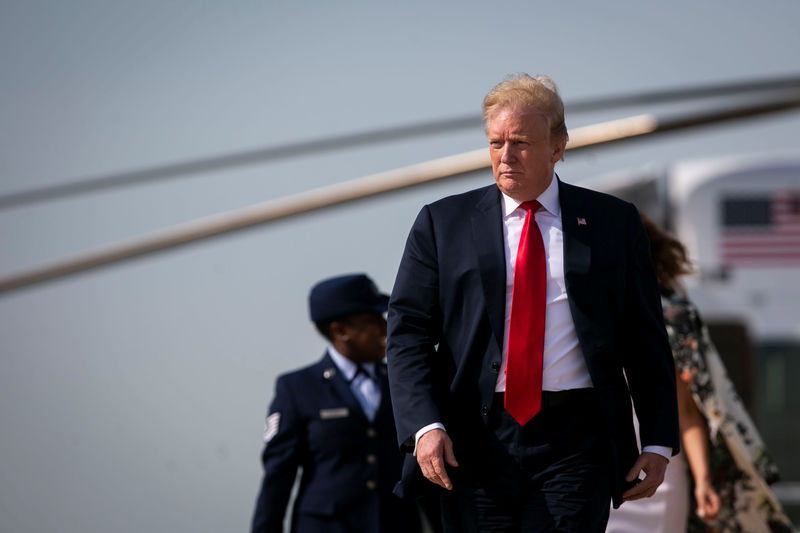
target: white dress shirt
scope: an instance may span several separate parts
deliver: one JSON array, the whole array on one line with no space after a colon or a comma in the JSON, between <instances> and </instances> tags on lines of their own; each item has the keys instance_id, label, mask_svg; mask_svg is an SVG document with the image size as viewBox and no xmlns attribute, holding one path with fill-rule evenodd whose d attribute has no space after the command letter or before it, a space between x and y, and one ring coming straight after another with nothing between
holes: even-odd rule
<instances>
[{"instance_id":1,"label":"white dress shirt","mask_svg":"<svg viewBox=\"0 0 800 533\"><path fill-rule=\"evenodd\" d=\"M550 185L537 199L542 206L535 214L535 222L542 236L547 262L546 303L542 390L555 391L589 387L593 386L577 336L568 301L564 276L563 234L557 181L554 176ZM501 367L495 389L496 393L505 391L508 336L516 257L527 210L518 207L522 203L502 194L503 227L506 265L506 289L504 330Z\"/></svg>"},{"instance_id":2,"label":"white dress shirt","mask_svg":"<svg viewBox=\"0 0 800 533\"><path fill-rule=\"evenodd\" d=\"M339 353L333 346L328 346L328 352L334 362L350 385L350 387L368 419L373 422L380 404L381 398L381 392L377 382L375 363L365 363L358 365ZM358 373L359 365L370 375L367 376L362 373Z\"/></svg>"}]
</instances>

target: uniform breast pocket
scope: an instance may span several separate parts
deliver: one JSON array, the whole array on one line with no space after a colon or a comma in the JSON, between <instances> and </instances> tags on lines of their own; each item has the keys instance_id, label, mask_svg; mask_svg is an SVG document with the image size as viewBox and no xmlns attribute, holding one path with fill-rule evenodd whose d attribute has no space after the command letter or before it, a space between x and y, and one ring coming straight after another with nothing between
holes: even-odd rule
<instances>
[{"instance_id":1,"label":"uniform breast pocket","mask_svg":"<svg viewBox=\"0 0 800 533\"><path fill-rule=\"evenodd\" d=\"M356 435L359 425L355 418L355 413L347 407L333 407L320 409L317 417L310 421L308 429L310 445L335 448L346 445L356 440L361 435Z\"/></svg>"}]
</instances>

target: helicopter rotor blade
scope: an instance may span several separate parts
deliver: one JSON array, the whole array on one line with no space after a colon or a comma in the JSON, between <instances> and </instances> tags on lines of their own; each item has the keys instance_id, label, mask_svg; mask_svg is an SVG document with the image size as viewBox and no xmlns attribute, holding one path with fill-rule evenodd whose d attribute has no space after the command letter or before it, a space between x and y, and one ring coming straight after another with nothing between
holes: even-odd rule
<instances>
[{"instance_id":1,"label":"helicopter rotor blade","mask_svg":"<svg viewBox=\"0 0 800 533\"><path fill-rule=\"evenodd\" d=\"M73 274L94 268L263 224L444 179L453 178L490 167L488 147L477 150L376 174L251 206L190 222L137 239L9 276L0 280L0 294L16 289ZM745 106L730 107L694 114L660 119L652 115L640 115L574 129L567 149L573 151L646 137L652 135L794 109L800 107L800 96L795 95L790 98L752 103Z\"/></svg>"},{"instance_id":2,"label":"helicopter rotor blade","mask_svg":"<svg viewBox=\"0 0 800 533\"><path fill-rule=\"evenodd\" d=\"M55 185L51 185L0 195L0 210L65 198L87 193L143 184L219 170L263 163L300 156L399 140L481 127L482 119L479 115L467 115L337 136L312 139L165 165L92 177ZM767 91L800 90L800 77L791 76L748 81L705 85L589 99L566 104L567 113L571 113L613 109L628 106L683 101L693 99L737 95Z\"/></svg>"}]
</instances>

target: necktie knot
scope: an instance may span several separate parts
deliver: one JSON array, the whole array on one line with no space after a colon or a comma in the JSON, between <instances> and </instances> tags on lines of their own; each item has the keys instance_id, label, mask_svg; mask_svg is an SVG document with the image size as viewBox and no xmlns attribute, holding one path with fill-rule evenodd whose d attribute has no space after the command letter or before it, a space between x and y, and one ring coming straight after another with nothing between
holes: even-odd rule
<instances>
[{"instance_id":1,"label":"necktie knot","mask_svg":"<svg viewBox=\"0 0 800 533\"><path fill-rule=\"evenodd\" d=\"M532 201L527 201L520 204L520 207L524 209L529 212L534 213L542 206L537 200L530 200Z\"/></svg>"},{"instance_id":2,"label":"necktie knot","mask_svg":"<svg viewBox=\"0 0 800 533\"><path fill-rule=\"evenodd\" d=\"M370 372L365 369L362 365L358 365L354 374L350 381L350 384L357 379L361 375L370 380L374 381L374 378Z\"/></svg>"}]
</instances>

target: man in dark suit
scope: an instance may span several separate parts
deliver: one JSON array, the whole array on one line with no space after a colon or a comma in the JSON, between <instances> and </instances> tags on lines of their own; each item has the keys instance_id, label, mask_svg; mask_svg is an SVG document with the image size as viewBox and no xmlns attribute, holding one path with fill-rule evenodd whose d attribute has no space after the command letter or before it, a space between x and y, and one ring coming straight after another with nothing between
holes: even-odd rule
<instances>
[{"instance_id":1,"label":"man in dark suit","mask_svg":"<svg viewBox=\"0 0 800 533\"><path fill-rule=\"evenodd\" d=\"M562 157L568 140L561 100L551 79L518 74L497 85L484 99L484 118L495 184L423 206L410 232L389 305L387 350L392 398L400 446L408 452L398 493L404 495L434 491L440 494L446 531L604 532L611 498L617 507L622 501L651 496L662 480L670 456L679 450L673 363L661 315L660 302L645 235L635 207L613 197L566 184L555 175L554 166ZM640 422L643 451L639 452L633 428L631 397Z\"/></svg>"},{"instance_id":2,"label":"man in dark suit","mask_svg":"<svg viewBox=\"0 0 800 533\"><path fill-rule=\"evenodd\" d=\"M391 492L400 475L402 456L397 448L385 364L386 321L383 317L388 299L365 274L354 274L327 279L315 285L310 292L309 305L311 319L330 344L322 359L314 365L280 376L277 380L275 394L267 415L263 456L264 476L253 519L252 531L262 533L283 531L284 516L298 469L303 469L291 516L291 530L297 533L420 532L419 514L415 504L401 500Z\"/></svg>"}]
</instances>

